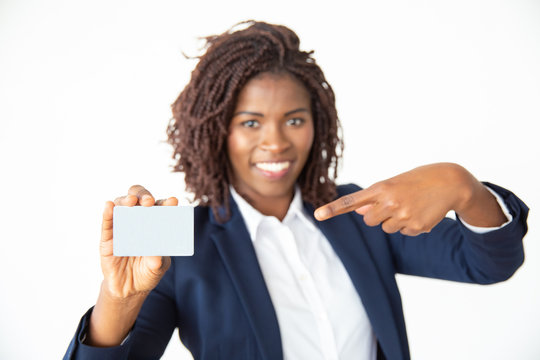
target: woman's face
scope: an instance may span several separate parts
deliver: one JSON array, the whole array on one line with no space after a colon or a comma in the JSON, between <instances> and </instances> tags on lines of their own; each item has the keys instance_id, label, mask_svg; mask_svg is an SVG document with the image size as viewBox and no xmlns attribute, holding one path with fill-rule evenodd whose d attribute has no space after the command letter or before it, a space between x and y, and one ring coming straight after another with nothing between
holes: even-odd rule
<instances>
[{"instance_id":1,"label":"woman's face","mask_svg":"<svg viewBox=\"0 0 540 360\"><path fill-rule=\"evenodd\" d=\"M263 73L249 81L240 92L229 130L227 145L229 159L233 170L233 185L237 191L255 202L287 197L291 199L295 183L305 164L311 148L314 136L314 130L309 93L299 81L288 74L277 74Z\"/></svg>"}]
</instances>

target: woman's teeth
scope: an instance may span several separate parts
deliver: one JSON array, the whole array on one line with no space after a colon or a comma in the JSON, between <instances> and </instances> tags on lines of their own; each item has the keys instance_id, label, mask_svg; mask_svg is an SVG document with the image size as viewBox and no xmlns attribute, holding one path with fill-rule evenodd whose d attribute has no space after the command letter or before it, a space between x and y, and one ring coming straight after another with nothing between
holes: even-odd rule
<instances>
[{"instance_id":1,"label":"woman's teeth","mask_svg":"<svg viewBox=\"0 0 540 360\"><path fill-rule=\"evenodd\" d=\"M285 161L283 162L266 162L256 163L255 166L260 169L264 171L271 172L278 172L289 168L290 164L290 161Z\"/></svg>"}]
</instances>

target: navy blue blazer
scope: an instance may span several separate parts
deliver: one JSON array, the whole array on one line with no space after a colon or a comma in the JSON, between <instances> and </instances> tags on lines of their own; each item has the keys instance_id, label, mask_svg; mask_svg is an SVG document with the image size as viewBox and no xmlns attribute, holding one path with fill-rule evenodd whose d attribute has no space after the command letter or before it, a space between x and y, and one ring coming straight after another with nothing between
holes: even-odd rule
<instances>
[{"instance_id":1,"label":"navy blue blazer","mask_svg":"<svg viewBox=\"0 0 540 360\"><path fill-rule=\"evenodd\" d=\"M277 360L282 359L281 337L276 315L258 263L251 239L239 210L231 197L231 218L223 224L218 223L208 208L198 206L195 210L195 254L191 257L174 257L170 268L158 285L149 295L142 308L131 333L123 345L110 348L92 348L81 343L81 336L85 333L92 308L83 317L63 359L156 359L162 355L174 329L178 327L182 342L192 352L194 359ZM524 261L522 239L527 230L526 221L528 210L525 204L509 191L494 185L485 183L504 198L514 220L502 229L484 234L473 233L457 221L446 218L429 233L414 237L384 233L380 227L365 226L361 216L353 212L321 222L315 221L343 263L362 301L378 341L380 359L409 359L409 351L400 295L394 275L399 273L474 283L486 284L507 280ZM361 189L353 184L338 187L339 196ZM304 203L307 213L313 214L314 208Z\"/></svg>"}]
</instances>

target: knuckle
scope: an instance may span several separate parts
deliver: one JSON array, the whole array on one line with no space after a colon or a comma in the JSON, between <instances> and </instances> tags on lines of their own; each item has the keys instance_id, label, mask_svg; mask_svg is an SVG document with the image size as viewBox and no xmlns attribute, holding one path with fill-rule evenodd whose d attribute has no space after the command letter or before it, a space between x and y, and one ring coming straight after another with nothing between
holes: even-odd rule
<instances>
[{"instance_id":1,"label":"knuckle","mask_svg":"<svg viewBox=\"0 0 540 360\"><path fill-rule=\"evenodd\" d=\"M402 220L409 220L411 216L410 213L411 212L407 209L401 209L397 214L399 219Z\"/></svg>"},{"instance_id":2,"label":"knuckle","mask_svg":"<svg viewBox=\"0 0 540 360\"><path fill-rule=\"evenodd\" d=\"M392 199L388 199L387 201L386 199L385 205L387 208L391 210L396 210L400 208L399 204L396 200Z\"/></svg>"},{"instance_id":3,"label":"knuckle","mask_svg":"<svg viewBox=\"0 0 540 360\"><path fill-rule=\"evenodd\" d=\"M139 190L136 194L136 195L138 198L142 198L145 195L149 195L149 192L145 189L143 188Z\"/></svg>"},{"instance_id":4,"label":"knuckle","mask_svg":"<svg viewBox=\"0 0 540 360\"><path fill-rule=\"evenodd\" d=\"M372 186L375 191L379 193L385 193L387 192L389 187L386 181L381 181L383 182L378 182L373 185Z\"/></svg>"},{"instance_id":5,"label":"knuckle","mask_svg":"<svg viewBox=\"0 0 540 360\"><path fill-rule=\"evenodd\" d=\"M144 189L141 185L135 184L137 185L133 185L129 188L128 193L136 193L140 191L140 189Z\"/></svg>"},{"instance_id":6,"label":"knuckle","mask_svg":"<svg viewBox=\"0 0 540 360\"><path fill-rule=\"evenodd\" d=\"M145 195L149 195L151 196L150 192L144 187L141 185L132 185L128 191L129 196L130 195L133 195L140 199Z\"/></svg>"},{"instance_id":7,"label":"knuckle","mask_svg":"<svg viewBox=\"0 0 540 360\"><path fill-rule=\"evenodd\" d=\"M353 205L354 203L354 197L351 195L344 195L340 200L341 205L344 207L349 207Z\"/></svg>"}]
</instances>

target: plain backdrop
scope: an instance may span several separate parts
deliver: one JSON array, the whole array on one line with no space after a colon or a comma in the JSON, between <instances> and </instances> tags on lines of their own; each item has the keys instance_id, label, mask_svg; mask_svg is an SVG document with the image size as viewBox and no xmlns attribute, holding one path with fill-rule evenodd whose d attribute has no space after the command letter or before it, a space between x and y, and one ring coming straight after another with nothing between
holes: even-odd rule
<instances>
[{"instance_id":1,"label":"plain backdrop","mask_svg":"<svg viewBox=\"0 0 540 360\"><path fill-rule=\"evenodd\" d=\"M0 0L0 359L57 359L62 356L82 315L96 300L101 280L98 251L103 203L125 193L131 184L144 184L159 198L173 195L187 203L181 174L170 172L171 150L164 142L172 102L187 83L195 63L181 54L198 55L201 44L197 37L220 33L241 20L255 19L287 25L298 33L303 49L312 50L335 91L346 147L338 183L355 182L363 187L426 163L449 161L462 164L478 178L509 188L530 205L529 232L525 239L526 261L509 281L491 286L470 285L398 275L413 359L540 359L540 281L539 208L540 36L540 0L383 1L327 2L307 1L138 1ZM164 359L191 359L174 333Z\"/></svg>"}]
</instances>

